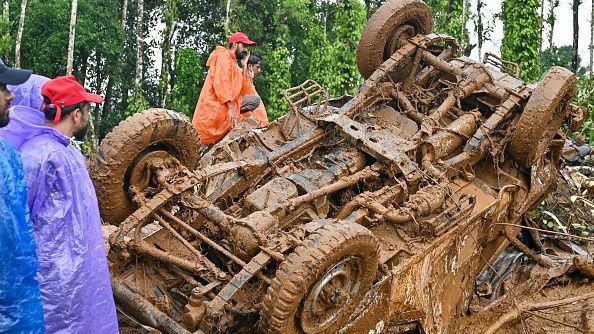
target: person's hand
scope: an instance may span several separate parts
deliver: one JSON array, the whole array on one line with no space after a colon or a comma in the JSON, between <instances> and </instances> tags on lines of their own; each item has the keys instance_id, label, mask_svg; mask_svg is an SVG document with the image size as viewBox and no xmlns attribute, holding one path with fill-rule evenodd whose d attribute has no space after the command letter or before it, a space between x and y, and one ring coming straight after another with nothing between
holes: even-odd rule
<instances>
[{"instance_id":1,"label":"person's hand","mask_svg":"<svg viewBox=\"0 0 594 334\"><path fill-rule=\"evenodd\" d=\"M246 73L247 73L249 57L250 57L250 53L248 50L246 54L244 57L241 61L241 64L245 74Z\"/></svg>"},{"instance_id":2,"label":"person's hand","mask_svg":"<svg viewBox=\"0 0 594 334\"><path fill-rule=\"evenodd\" d=\"M231 124L232 128L235 128L237 124L237 114L233 106L230 103L227 105L228 109L228 114L229 120Z\"/></svg>"}]
</instances>

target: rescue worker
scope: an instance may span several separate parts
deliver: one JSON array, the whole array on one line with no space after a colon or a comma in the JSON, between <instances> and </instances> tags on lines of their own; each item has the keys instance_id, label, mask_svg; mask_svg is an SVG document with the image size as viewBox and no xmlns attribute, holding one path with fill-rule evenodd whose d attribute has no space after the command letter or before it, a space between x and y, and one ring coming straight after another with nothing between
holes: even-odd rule
<instances>
[{"instance_id":1,"label":"rescue worker","mask_svg":"<svg viewBox=\"0 0 594 334\"><path fill-rule=\"evenodd\" d=\"M45 333L43 311L40 296L40 290L36 275L39 270L33 229L27 207L27 186L21 160L15 148L4 139L0 138L0 264L0 333ZM19 85L26 81L31 76L31 71L8 68L0 59L0 127L6 126L9 122L9 107L14 97L6 84Z\"/></svg>"},{"instance_id":2,"label":"rescue worker","mask_svg":"<svg viewBox=\"0 0 594 334\"><path fill-rule=\"evenodd\" d=\"M255 88L254 81L255 77L261 74L261 70L262 62L261 58L255 55L250 55L248 58L247 65L243 70L248 74L244 76L246 81L242 90L242 95L255 95L259 96ZM241 120L251 117L255 117L258 121L261 126L265 127L269 125L268 116L263 102L260 98L260 103L253 111L249 112L242 110L241 116Z\"/></svg>"},{"instance_id":3,"label":"rescue worker","mask_svg":"<svg viewBox=\"0 0 594 334\"><path fill-rule=\"evenodd\" d=\"M242 61L247 64L247 57L249 57L248 47L257 45L244 32L236 32L231 35L229 41L229 49L218 45L210 55L206 65L209 69L193 117L193 124L199 135L202 144L213 144L221 140L230 130L236 126L241 110L245 112L253 111L260 103L260 98L255 94L241 95L246 83L245 74L237 64L237 61Z\"/></svg>"},{"instance_id":4,"label":"rescue worker","mask_svg":"<svg viewBox=\"0 0 594 334\"><path fill-rule=\"evenodd\" d=\"M25 139L20 148L29 189L28 204L36 238L40 270L38 277L45 318L46 333L89 333L113 334L118 333L117 315L113 298L95 190L88 173L86 160L72 140L83 141L89 123L90 103L102 103L103 97L86 92L73 76L57 77L45 83L41 91L44 101L42 106L44 117L22 122L19 130Z\"/></svg>"}]
</instances>

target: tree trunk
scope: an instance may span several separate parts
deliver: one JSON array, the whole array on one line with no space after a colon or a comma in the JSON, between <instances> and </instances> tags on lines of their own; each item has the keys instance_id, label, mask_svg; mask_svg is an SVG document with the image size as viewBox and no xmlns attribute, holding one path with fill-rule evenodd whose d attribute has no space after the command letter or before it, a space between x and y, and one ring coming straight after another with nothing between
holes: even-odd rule
<instances>
[{"instance_id":1,"label":"tree trunk","mask_svg":"<svg viewBox=\"0 0 594 334\"><path fill-rule=\"evenodd\" d=\"M21 3L21 12L19 20L19 24L17 32L15 50L15 65L18 69L21 66L20 61L20 54L22 37L24 26L25 18L26 14L27 0L22 0Z\"/></svg>"},{"instance_id":2,"label":"tree trunk","mask_svg":"<svg viewBox=\"0 0 594 334\"><path fill-rule=\"evenodd\" d=\"M130 84L129 80L122 80L122 103L121 107L122 113L127 110L129 103L128 105L128 100L130 93Z\"/></svg>"},{"instance_id":3,"label":"tree trunk","mask_svg":"<svg viewBox=\"0 0 594 334\"><path fill-rule=\"evenodd\" d=\"M484 30L482 10L484 6L484 4L482 0L477 0L477 37L478 54L479 60L482 59L482 49L484 41Z\"/></svg>"},{"instance_id":4,"label":"tree trunk","mask_svg":"<svg viewBox=\"0 0 594 334\"><path fill-rule=\"evenodd\" d=\"M10 0L4 0L3 5L3 16L6 21L9 22L9 16Z\"/></svg>"},{"instance_id":5,"label":"tree trunk","mask_svg":"<svg viewBox=\"0 0 594 334\"><path fill-rule=\"evenodd\" d=\"M106 66L102 66L102 57L100 53L96 51L96 67L95 71L96 75L96 89L95 93L102 96L102 84L104 79L103 76L103 71ZM96 140L95 144L97 144L101 133L101 126L102 114L99 112L95 112L95 140ZM99 108L96 109L99 110Z\"/></svg>"},{"instance_id":6,"label":"tree trunk","mask_svg":"<svg viewBox=\"0 0 594 334\"><path fill-rule=\"evenodd\" d=\"M75 37L77 10L77 6L78 0L72 0L72 4L70 24L69 35L68 51L68 55L66 72L67 76L72 74L73 66L74 51Z\"/></svg>"},{"instance_id":7,"label":"tree trunk","mask_svg":"<svg viewBox=\"0 0 594 334\"><path fill-rule=\"evenodd\" d=\"M226 15L224 24L225 32L228 36L231 33L230 28L230 14L231 10L232 0L227 0L226 5Z\"/></svg>"},{"instance_id":8,"label":"tree trunk","mask_svg":"<svg viewBox=\"0 0 594 334\"><path fill-rule=\"evenodd\" d=\"M589 61L590 77L594 79L594 0L592 0L591 19L591 30L590 51L590 63Z\"/></svg>"},{"instance_id":9,"label":"tree trunk","mask_svg":"<svg viewBox=\"0 0 594 334\"><path fill-rule=\"evenodd\" d=\"M110 114L113 101L114 89L114 81L113 75L109 75L107 81L108 79L105 97L105 100L103 104L102 115L102 119L106 119L109 115ZM98 136L98 140L102 139L103 135L103 134L101 130Z\"/></svg>"},{"instance_id":10,"label":"tree trunk","mask_svg":"<svg viewBox=\"0 0 594 334\"><path fill-rule=\"evenodd\" d=\"M371 0L364 0L364 4L366 12L367 18L368 18L372 15L370 14L371 12Z\"/></svg>"},{"instance_id":11,"label":"tree trunk","mask_svg":"<svg viewBox=\"0 0 594 334\"><path fill-rule=\"evenodd\" d=\"M549 0L550 2L549 14L548 15L547 20L550 26L550 30L548 38L549 40L549 49L552 50L554 45L553 42L554 29L556 20L555 9L559 6L560 2L560 0Z\"/></svg>"},{"instance_id":12,"label":"tree trunk","mask_svg":"<svg viewBox=\"0 0 594 334\"><path fill-rule=\"evenodd\" d=\"M7 26L6 36L10 36L10 13L9 9L10 5L10 0L4 0L3 5L3 11L2 16L3 14L3 19L6 23L6 28ZM8 58L9 48L6 48L4 52L6 53L2 55L6 61Z\"/></svg>"},{"instance_id":13,"label":"tree trunk","mask_svg":"<svg viewBox=\"0 0 594 334\"><path fill-rule=\"evenodd\" d=\"M79 68L79 75L78 79L80 83L84 86L85 86L86 82L86 78L88 66L88 59L89 57L83 49L83 52L81 56L81 65Z\"/></svg>"},{"instance_id":14,"label":"tree trunk","mask_svg":"<svg viewBox=\"0 0 594 334\"><path fill-rule=\"evenodd\" d=\"M136 49L137 53L136 58L136 65L135 88L135 94L140 94L142 89L141 84L143 68L143 54L142 50L143 38L143 26L144 4L144 0L138 0L138 9L136 21Z\"/></svg>"},{"instance_id":15,"label":"tree trunk","mask_svg":"<svg viewBox=\"0 0 594 334\"><path fill-rule=\"evenodd\" d=\"M128 4L128 0L124 0L122 10L122 26L125 27L126 22L127 18Z\"/></svg>"},{"instance_id":16,"label":"tree trunk","mask_svg":"<svg viewBox=\"0 0 594 334\"><path fill-rule=\"evenodd\" d=\"M168 0L167 8L168 14L167 24L166 28L163 32L163 42L161 48L162 55L161 78L161 106L164 108L167 102L170 84L172 61L172 41L177 28L177 0Z\"/></svg>"},{"instance_id":17,"label":"tree trunk","mask_svg":"<svg viewBox=\"0 0 594 334\"><path fill-rule=\"evenodd\" d=\"M571 65L573 73L577 73L579 66L578 60L579 50L578 51L579 45L579 8L582 0L573 0L573 8L572 6L573 14L573 46L572 61Z\"/></svg>"},{"instance_id":18,"label":"tree trunk","mask_svg":"<svg viewBox=\"0 0 594 334\"><path fill-rule=\"evenodd\" d=\"M174 21L168 29L168 33L165 37L164 43L162 51L162 74L162 106L164 107L168 98L169 86L171 76L172 48L172 40L174 35L177 28L177 22Z\"/></svg>"},{"instance_id":19,"label":"tree trunk","mask_svg":"<svg viewBox=\"0 0 594 334\"><path fill-rule=\"evenodd\" d=\"M542 32L544 28L544 20L545 22L544 15L544 4L545 0L541 0L540 3L540 45L540 52L537 54L542 55Z\"/></svg>"},{"instance_id":20,"label":"tree trunk","mask_svg":"<svg viewBox=\"0 0 594 334\"><path fill-rule=\"evenodd\" d=\"M594 78L594 0L592 0L592 17L590 20L590 78Z\"/></svg>"}]
</instances>

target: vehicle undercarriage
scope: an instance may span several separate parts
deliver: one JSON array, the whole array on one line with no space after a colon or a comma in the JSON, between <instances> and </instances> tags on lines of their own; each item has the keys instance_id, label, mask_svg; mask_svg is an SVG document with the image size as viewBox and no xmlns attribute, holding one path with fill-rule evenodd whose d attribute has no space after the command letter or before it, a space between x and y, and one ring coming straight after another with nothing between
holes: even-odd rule
<instances>
[{"instance_id":1,"label":"vehicle undercarriage","mask_svg":"<svg viewBox=\"0 0 594 334\"><path fill-rule=\"evenodd\" d=\"M381 333L389 323L398 332L443 333L451 319L465 310L476 275L516 237L518 230L502 223L522 224L522 215L535 207L554 186L564 140L562 125L578 126L580 110L570 104L575 88L576 76L565 68L553 67L538 84L528 85L508 73L510 64L489 56L491 66L458 56L458 44L450 37L431 33L431 13L421 0L390 0L369 21L356 54L359 68L365 80L356 96L331 99L322 87L311 80L286 92L291 111L264 129L242 124L200 157L199 139L187 117L168 110L151 109L128 118L106 136L90 164L103 219L118 228L109 236L109 257L116 301L125 311L143 323L167 333Z\"/></svg>"}]
</instances>

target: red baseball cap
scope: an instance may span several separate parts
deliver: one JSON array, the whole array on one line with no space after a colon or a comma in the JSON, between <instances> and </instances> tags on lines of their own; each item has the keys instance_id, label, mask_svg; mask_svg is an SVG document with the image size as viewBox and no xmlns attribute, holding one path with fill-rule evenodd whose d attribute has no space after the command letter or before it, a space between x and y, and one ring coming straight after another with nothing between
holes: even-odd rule
<instances>
[{"instance_id":1,"label":"red baseball cap","mask_svg":"<svg viewBox=\"0 0 594 334\"><path fill-rule=\"evenodd\" d=\"M49 99L51 103L57 110L54 121L54 125L58 123L60 119L62 108L72 106L82 102L103 103L103 97L87 92L74 76L70 75L71 76L65 76L57 77L45 83L42 88L41 94Z\"/></svg>"},{"instance_id":2,"label":"red baseball cap","mask_svg":"<svg viewBox=\"0 0 594 334\"><path fill-rule=\"evenodd\" d=\"M240 32L236 32L230 35L229 43L239 43L239 42L244 44L246 45L253 46L257 45L255 44L257 43L249 39L249 38L246 33Z\"/></svg>"}]
</instances>

